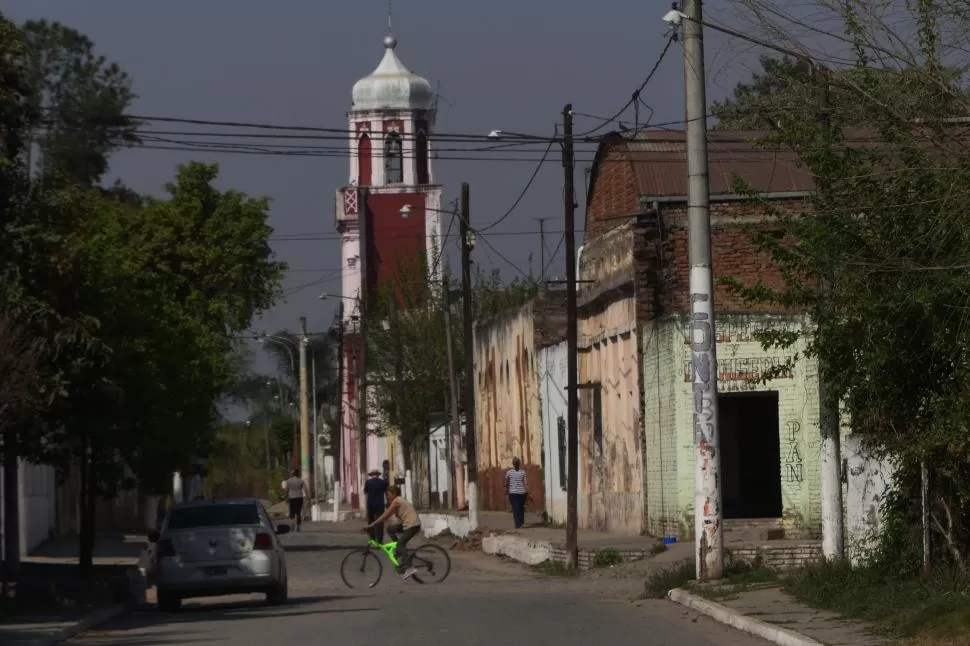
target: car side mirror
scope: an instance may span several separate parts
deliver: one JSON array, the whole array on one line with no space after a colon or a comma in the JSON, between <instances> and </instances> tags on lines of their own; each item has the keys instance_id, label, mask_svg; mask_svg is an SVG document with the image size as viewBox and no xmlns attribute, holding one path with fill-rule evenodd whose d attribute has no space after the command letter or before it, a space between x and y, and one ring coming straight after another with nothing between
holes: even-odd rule
<instances>
[{"instance_id":1,"label":"car side mirror","mask_svg":"<svg viewBox=\"0 0 970 646\"><path fill-rule=\"evenodd\" d=\"M290 533L290 526L286 524L282 524L277 526L275 532L278 535L282 535Z\"/></svg>"},{"instance_id":2,"label":"car side mirror","mask_svg":"<svg viewBox=\"0 0 970 646\"><path fill-rule=\"evenodd\" d=\"M160 538L160 534L157 530L153 530L148 533L147 539L151 543L157 543Z\"/></svg>"}]
</instances>

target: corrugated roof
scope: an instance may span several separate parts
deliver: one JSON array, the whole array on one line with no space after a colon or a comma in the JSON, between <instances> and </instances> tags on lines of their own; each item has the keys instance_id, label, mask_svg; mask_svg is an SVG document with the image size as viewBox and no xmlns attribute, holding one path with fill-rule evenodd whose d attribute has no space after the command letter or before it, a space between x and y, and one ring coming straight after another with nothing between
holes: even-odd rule
<instances>
[{"instance_id":1,"label":"corrugated roof","mask_svg":"<svg viewBox=\"0 0 970 646\"><path fill-rule=\"evenodd\" d=\"M751 188L760 193L776 193L815 190L813 175L790 150L766 148L758 142L772 134L767 132L746 132L712 131L708 133L709 179L711 196L734 193L735 176L742 178ZM624 147L632 165L640 194L648 198L657 197L684 196L687 192L687 156L685 131L641 131L633 137L625 136L613 142L614 147Z\"/></svg>"}]
</instances>

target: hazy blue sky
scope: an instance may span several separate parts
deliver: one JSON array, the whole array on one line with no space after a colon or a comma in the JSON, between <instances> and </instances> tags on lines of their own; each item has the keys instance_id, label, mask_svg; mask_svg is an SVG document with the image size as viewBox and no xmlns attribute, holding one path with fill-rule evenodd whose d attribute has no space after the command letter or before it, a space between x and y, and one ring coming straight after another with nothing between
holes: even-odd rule
<instances>
[{"instance_id":1,"label":"hazy blue sky","mask_svg":"<svg viewBox=\"0 0 970 646\"><path fill-rule=\"evenodd\" d=\"M60 21L90 36L103 56L120 64L133 78L138 98L132 110L135 114L345 128L352 83L373 70L383 55L387 2L371 0L6 0L4 10L14 19L44 18ZM576 1L500 0L473 3L460 0L398 0L393 13L400 57L411 69L441 86L438 132L484 134L493 129L550 135L564 103L571 102L577 112L609 116L625 103L661 54L667 26L661 20L670 3L627 0ZM311 331L323 331L331 322L336 302L317 300L322 291L339 292L339 248L334 229L334 190L348 181L348 161L341 157L283 157L131 150L113 156L110 171L138 191L158 194L178 164L194 159L221 164L220 186L271 197L276 253L292 267L285 284L290 295L257 323L257 330L295 329L298 317L305 314ZM493 160L435 159L436 179L445 186L445 202L455 199L463 180L471 184L472 221L477 224L491 223L511 206L535 168L540 154L519 154L524 160L506 161L507 154L493 153ZM485 236L499 251L526 272L531 252L538 272L539 238L536 217L546 217L548 257L562 238L561 169L555 150L513 215ZM708 99L722 98L738 81L747 79L756 57L750 46L707 34ZM654 111L652 122L672 122L683 118L683 60L681 44L675 43L642 96ZM518 272L480 242L474 258L483 268L498 267L508 279ZM739 9L727 0L706 4L706 16L733 25ZM580 152L576 180L579 187L593 153L588 147ZM561 249L549 273L562 275L564 263ZM579 117L577 132L599 124ZM632 108L622 121L633 124Z\"/></svg>"}]
</instances>

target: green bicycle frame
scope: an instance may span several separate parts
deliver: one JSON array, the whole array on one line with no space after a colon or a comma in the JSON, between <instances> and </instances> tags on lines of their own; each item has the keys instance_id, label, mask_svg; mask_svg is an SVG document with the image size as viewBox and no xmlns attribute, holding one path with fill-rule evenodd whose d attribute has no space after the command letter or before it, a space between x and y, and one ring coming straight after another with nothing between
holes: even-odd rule
<instances>
[{"instance_id":1,"label":"green bicycle frame","mask_svg":"<svg viewBox=\"0 0 970 646\"><path fill-rule=\"evenodd\" d=\"M383 544L369 538L368 543L368 547L373 547L382 550L395 568L400 567L400 564L396 553L398 542L394 541Z\"/></svg>"}]
</instances>

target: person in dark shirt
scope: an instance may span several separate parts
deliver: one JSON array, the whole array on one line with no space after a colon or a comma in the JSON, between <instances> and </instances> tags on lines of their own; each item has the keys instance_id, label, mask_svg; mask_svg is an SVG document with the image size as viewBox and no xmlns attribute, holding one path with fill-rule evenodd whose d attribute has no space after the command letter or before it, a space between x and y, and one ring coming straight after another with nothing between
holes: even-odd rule
<instances>
[{"instance_id":1,"label":"person in dark shirt","mask_svg":"<svg viewBox=\"0 0 970 646\"><path fill-rule=\"evenodd\" d=\"M369 477L364 486L368 524L372 523L384 513L386 504L386 494L389 484L387 480L383 479L379 470L375 469L368 473ZM378 523L368 530L372 539L383 544L384 532L383 523Z\"/></svg>"}]
</instances>

